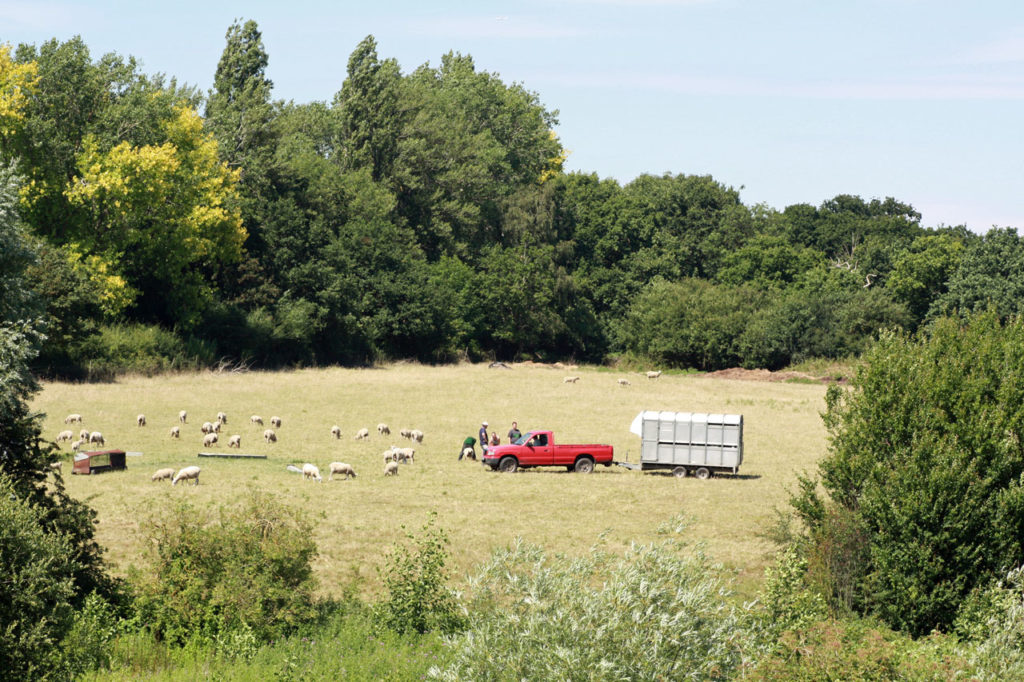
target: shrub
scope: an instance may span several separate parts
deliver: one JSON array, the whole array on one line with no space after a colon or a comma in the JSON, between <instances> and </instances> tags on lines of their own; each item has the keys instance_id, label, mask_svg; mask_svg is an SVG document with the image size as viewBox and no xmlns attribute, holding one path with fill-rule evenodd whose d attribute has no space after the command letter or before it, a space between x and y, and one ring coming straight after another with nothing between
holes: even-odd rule
<instances>
[{"instance_id":1,"label":"shrub","mask_svg":"<svg viewBox=\"0 0 1024 682\"><path fill-rule=\"evenodd\" d=\"M1024 679L1024 568L1017 568L1008 572L1004 578L994 583L981 593L981 597L963 608L957 622L958 630L978 641L971 657L983 679L1001 680L1012 679Z\"/></svg>"},{"instance_id":2,"label":"shrub","mask_svg":"<svg viewBox=\"0 0 1024 682\"><path fill-rule=\"evenodd\" d=\"M145 526L151 571L146 577L137 572L134 577L138 587L137 605L140 619L158 637L180 644L196 637L202 640L226 642L233 646L243 644L250 632L260 643L287 634L317 615L313 594L315 585L311 564L316 552L308 520L265 493L251 492L239 508L221 508L216 519L209 521L192 506L186 503L149 520Z\"/></svg>"}]
</instances>

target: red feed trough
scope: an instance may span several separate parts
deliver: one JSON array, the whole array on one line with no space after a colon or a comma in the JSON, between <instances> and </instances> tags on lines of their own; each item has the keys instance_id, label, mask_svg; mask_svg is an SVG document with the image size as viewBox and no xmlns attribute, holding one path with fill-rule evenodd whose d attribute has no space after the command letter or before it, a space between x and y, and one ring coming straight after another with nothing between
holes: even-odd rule
<instances>
[{"instance_id":1,"label":"red feed trough","mask_svg":"<svg viewBox=\"0 0 1024 682\"><path fill-rule=\"evenodd\" d=\"M89 475L109 471L126 469L125 451L121 450L105 450L75 453L72 474Z\"/></svg>"}]
</instances>

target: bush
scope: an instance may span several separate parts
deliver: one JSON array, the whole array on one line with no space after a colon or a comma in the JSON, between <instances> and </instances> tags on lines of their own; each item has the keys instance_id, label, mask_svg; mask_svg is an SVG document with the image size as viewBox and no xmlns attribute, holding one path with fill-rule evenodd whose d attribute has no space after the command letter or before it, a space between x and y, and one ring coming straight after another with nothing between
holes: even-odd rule
<instances>
[{"instance_id":1,"label":"bush","mask_svg":"<svg viewBox=\"0 0 1024 682\"><path fill-rule=\"evenodd\" d=\"M430 671L435 680L522 680L727 679L739 670L742 642L748 637L741 614L730 602L729 595L719 577L722 569L709 563L700 552L684 550L675 540L648 545L634 545L621 557L595 547L580 558L550 557L540 548L517 541L511 548L496 552L471 583L476 595L470 607L471 623L467 631L453 639L452 664Z\"/></svg>"},{"instance_id":2,"label":"bush","mask_svg":"<svg viewBox=\"0 0 1024 682\"><path fill-rule=\"evenodd\" d=\"M132 372L150 375L171 370L194 369L212 364L215 358L210 344L195 340L187 341L172 332L155 325L130 324L101 325L99 333L85 339L72 350L71 361L80 368L80 372L89 379L106 379L121 373Z\"/></svg>"},{"instance_id":3,"label":"bush","mask_svg":"<svg viewBox=\"0 0 1024 682\"><path fill-rule=\"evenodd\" d=\"M251 492L240 508L221 508L216 519L208 522L192 505L184 504L149 520L144 528L151 572L147 577L136 572L134 579L138 587L137 607L139 618L158 638L181 644L191 639L239 645L251 633L259 643L283 636L314 618L317 612L313 594L315 584L310 563L316 554L309 521L263 492Z\"/></svg>"}]
</instances>

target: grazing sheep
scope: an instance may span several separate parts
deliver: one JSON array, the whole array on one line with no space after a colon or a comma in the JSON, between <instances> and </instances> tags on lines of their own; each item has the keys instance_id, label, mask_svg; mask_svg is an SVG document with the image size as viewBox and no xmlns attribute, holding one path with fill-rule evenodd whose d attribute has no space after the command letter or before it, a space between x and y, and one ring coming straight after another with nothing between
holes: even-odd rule
<instances>
[{"instance_id":1,"label":"grazing sheep","mask_svg":"<svg viewBox=\"0 0 1024 682\"><path fill-rule=\"evenodd\" d=\"M661 369L657 371L650 371L646 372L647 379L658 379L662 373Z\"/></svg>"},{"instance_id":2,"label":"grazing sheep","mask_svg":"<svg viewBox=\"0 0 1024 682\"><path fill-rule=\"evenodd\" d=\"M59 433L54 442L60 443L66 441L70 442L74 437L74 433L70 430L64 430Z\"/></svg>"},{"instance_id":3,"label":"grazing sheep","mask_svg":"<svg viewBox=\"0 0 1024 682\"><path fill-rule=\"evenodd\" d=\"M416 429L411 431L410 435L410 439L418 443L422 444L423 439L425 434L420 430Z\"/></svg>"},{"instance_id":4,"label":"grazing sheep","mask_svg":"<svg viewBox=\"0 0 1024 682\"><path fill-rule=\"evenodd\" d=\"M217 417L217 421L221 422L222 424L226 424L227 420L227 416L226 413L222 412L218 412Z\"/></svg>"},{"instance_id":5,"label":"grazing sheep","mask_svg":"<svg viewBox=\"0 0 1024 682\"><path fill-rule=\"evenodd\" d=\"M212 433L214 430L213 424L210 422L204 422L201 426L201 432L205 434Z\"/></svg>"},{"instance_id":6,"label":"grazing sheep","mask_svg":"<svg viewBox=\"0 0 1024 682\"><path fill-rule=\"evenodd\" d=\"M212 423L212 432L217 433L221 432L222 422L218 420Z\"/></svg>"},{"instance_id":7,"label":"grazing sheep","mask_svg":"<svg viewBox=\"0 0 1024 682\"><path fill-rule=\"evenodd\" d=\"M329 481L333 479L333 475L337 473L344 476L346 480L350 477L355 478L356 474L352 466L348 463L336 462L332 462L329 466L330 470L329 477Z\"/></svg>"},{"instance_id":8,"label":"grazing sheep","mask_svg":"<svg viewBox=\"0 0 1024 682\"><path fill-rule=\"evenodd\" d=\"M176 426L170 428L170 437L175 438L180 438L180 427Z\"/></svg>"},{"instance_id":9,"label":"grazing sheep","mask_svg":"<svg viewBox=\"0 0 1024 682\"><path fill-rule=\"evenodd\" d=\"M199 481L200 467L196 466L188 466L178 471L172 480L172 485L176 485L179 480L193 480L195 481L194 485L198 485Z\"/></svg>"},{"instance_id":10,"label":"grazing sheep","mask_svg":"<svg viewBox=\"0 0 1024 682\"><path fill-rule=\"evenodd\" d=\"M563 379L563 383L576 383L581 378L578 376L568 376Z\"/></svg>"},{"instance_id":11,"label":"grazing sheep","mask_svg":"<svg viewBox=\"0 0 1024 682\"><path fill-rule=\"evenodd\" d=\"M263 436L265 440L268 444L277 441L277 437L274 430L268 428L264 431Z\"/></svg>"},{"instance_id":12,"label":"grazing sheep","mask_svg":"<svg viewBox=\"0 0 1024 682\"><path fill-rule=\"evenodd\" d=\"M399 463L395 461L391 461L386 464L384 468L384 476L398 476Z\"/></svg>"},{"instance_id":13,"label":"grazing sheep","mask_svg":"<svg viewBox=\"0 0 1024 682\"><path fill-rule=\"evenodd\" d=\"M81 414L74 413L66 416L64 420L64 424L69 424L73 422L82 423L83 419Z\"/></svg>"},{"instance_id":14,"label":"grazing sheep","mask_svg":"<svg viewBox=\"0 0 1024 682\"><path fill-rule=\"evenodd\" d=\"M151 477L151 481L165 480L169 480L173 479L175 473L175 469L171 468L164 468L156 471Z\"/></svg>"},{"instance_id":15,"label":"grazing sheep","mask_svg":"<svg viewBox=\"0 0 1024 682\"><path fill-rule=\"evenodd\" d=\"M340 439L341 437L341 429L338 425L334 425L331 429L331 433L336 439Z\"/></svg>"},{"instance_id":16,"label":"grazing sheep","mask_svg":"<svg viewBox=\"0 0 1024 682\"><path fill-rule=\"evenodd\" d=\"M310 463L305 463L302 468L303 480L309 479L310 480L314 480L318 482L322 482L322 478L319 471L318 467Z\"/></svg>"},{"instance_id":17,"label":"grazing sheep","mask_svg":"<svg viewBox=\"0 0 1024 682\"><path fill-rule=\"evenodd\" d=\"M476 461L476 456L474 448L470 447L465 447L462 452L463 457Z\"/></svg>"},{"instance_id":18,"label":"grazing sheep","mask_svg":"<svg viewBox=\"0 0 1024 682\"><path fill-rule=\"evenodd\" d=\"M62 461L56 461L49 464L49 468L53 471L60 473L62 472Z\"/></svg>"},{"instance_id":19,"label":"grazing sheep","mask_svg":"<svg viewBox=\"0 0 1024 682\"><path fill-rule=\"evenodd\" d=\"M386 463L390 461L397 461L397 448L392 447L392 449L386 450L382 453L383 461Z\"/></svg>"},{"instance_id":20,"label":"grazing sheep","mask_svg":"<svg viewBox=\"0 0 1024 682\"><path fill-rule=\"evenodd\" d=\"M390 435L390 429L388 425L384 423L379 423L377 426L377 430L380 435Z\"/></svg>"},{"instance_id":21,"label":"grazing sheep","mask_svg":"<svg viewBox=\"0 0 1024 682\"><path fill-rule=\"evenodd\" d=\"M234 447L240 449L241 436L237 434L230 436L227 444L229 448Z\"/></svg>"},{"instance_id":22,"label":"grazing sheep","mask_svg":"<svg viewBox=\"0 0 1024 682\"><path fill-rule=\"evenodd\" d=\"M181 410L178 415L179 421L183 424L185 424L187 420L187 411L185 410Z\"/></svg>"},{"instance_id":23,"label":"grazing sheep","mask_svg":"<svg viewBox=\"0 0 1024 682\"><path fill-rule=\"evenodd\" d=\"M95 431L89 434L89 443L96 443L100 445L105 445L105 440L102 432Z\"/></svg>"},{"instance_id":24,"label":"grazing sheep","mask_svg":"<svg viewBox=\"0 0 1024 682\"><path fill-rule=\"evenodd\" d=\"M203 446L206 447L211 446L217 443L219 438L218 433L209 433L204 436L203 441Z\"/></svg>"},{"instance_id":25,"label":"grazing sheep","mask_svg":"<svg viewBox=\"0 0 1024 682\"><path fill-rule=\"evenodd\" d=\"M80 440L87 442L89 441L90 432L86 429L80 429L79 436Z\"/></svg>"},{"instance_id":26,"label":"grazing sheep","mask_svg":"<svg viewBox=\"0 0 1024 682\"><path fill-rule=\"evenodd\" d=\"M253 424L263 426L264 424L262 417L258 415L252 415L250 418L250 422Z\"/></svg>"},{"instance_id":27,"label":"grazing sheep","mask_svg":"<svg viewBox=\"0 0 1024 682\"><path fill-rule=\"evenodd\" d=\"M399 448L395 450L395 461L402 463L413 463L414 459L415 451L413 448Z\"/></svg>"},{"instance_id":28,"label":"grazing sheep","mask_svg":"<svg viewBox=\"0 0 1024 682\"><path fill-rule=\"evenodd\" d=\"M626 387L624 386L629 386L630 384L629 380L624 378L618 378L617 383L621 386Z\"/></svg>"},{"instance_id":29,"label":"grazing sheep","mask_svg":"<svg viewBox=\"0 0 1024 682\"><path fill-rule=\"evenodd\" d=\"M411 438L411 433L413 432L409 429L401 429L399 433L401 437L407 438Z\"/></svg>"},{"instance_id":30,"label":"grazing sheep","mask_svg":"<svg viewBox=\"0 0 1024 682\"><path fill-rule=\"evenodd\" d=\"M138 426L141 427L146 425L146 418L144 414L139 414L136 419L137 423Z\"/></svg>"},{"instance_id":31,"label":"grazing sheep","mask_svg":"<svg viewBox=\"0 0 1024 682\"><path fill-rule=\"evenodd\" d=\"M81 447L83 443L83 440L75 440L71 445L72 451L74 452L78 452L78 451Z\"/></svg>"},{"instance_id":32,"label":"grazing sheep","mask_svg":"<svg viewBox=\"0 0 1024 682\"><path fill-rule=\"evenodd\" d=\"M358 440L369 439L369 432L368 428L361 428L356 434L355 439Z\"/></svg>"},{"instance_id":33,"label":"grazing sheep","mask_svg":"<svg viewBox=\"0 0 1024 682\"><path fill-rule=\"evenodd\" d=\"M271 416L270 421L271 425L277 428L281 428L282 421L279 416Z\"/></svg>"}]
</instances>

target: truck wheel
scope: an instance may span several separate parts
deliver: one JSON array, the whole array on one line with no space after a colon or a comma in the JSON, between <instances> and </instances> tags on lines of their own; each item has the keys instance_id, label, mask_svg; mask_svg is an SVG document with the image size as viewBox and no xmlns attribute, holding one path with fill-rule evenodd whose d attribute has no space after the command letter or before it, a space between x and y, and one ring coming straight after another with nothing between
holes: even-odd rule
<instances>
[{"instance_id":1,"label":"truck wheel","mask_svg":"<svg viewBox=\"0 0 1024 682\"><path fill-rule=\"evenodd\" d=\"M696 478L700 480L708 480L711 476L711 471L707 468L701 467L696 469L695 474Z\"/></svg>"},{"instance_id":2,"label":"truck wheel","mask_svg":"<svg viewBox=\"0 0 1024 682\"><path fill-rule=\"evenodd\" d=\"M594 468L594 463L592 459L588 457L583 457L575 462L575 473L587 474L592 473Z\"/></svg>"},{"instance_id":3,"label":"truck wheel","mask_svg":"<svg viewBox=\"0 0 1024 682\"><path fill-rule=\"evenodd\" d=\"M499 471L506 473L514 473L518 468L518 463L515 457L507 456L500 460L498 467Z\"/></svg>"},{"instance_id":4,"label":"truck wheel","mask_svg":"<svg viewBox=\"0 0 1024 682\"><path fill-rule=\"evenodd\" d=\"M682 466L676 466L672 471L673 476L680 478L685 477L687 474L686 468Z\"/></svg>"}]
</instances>

